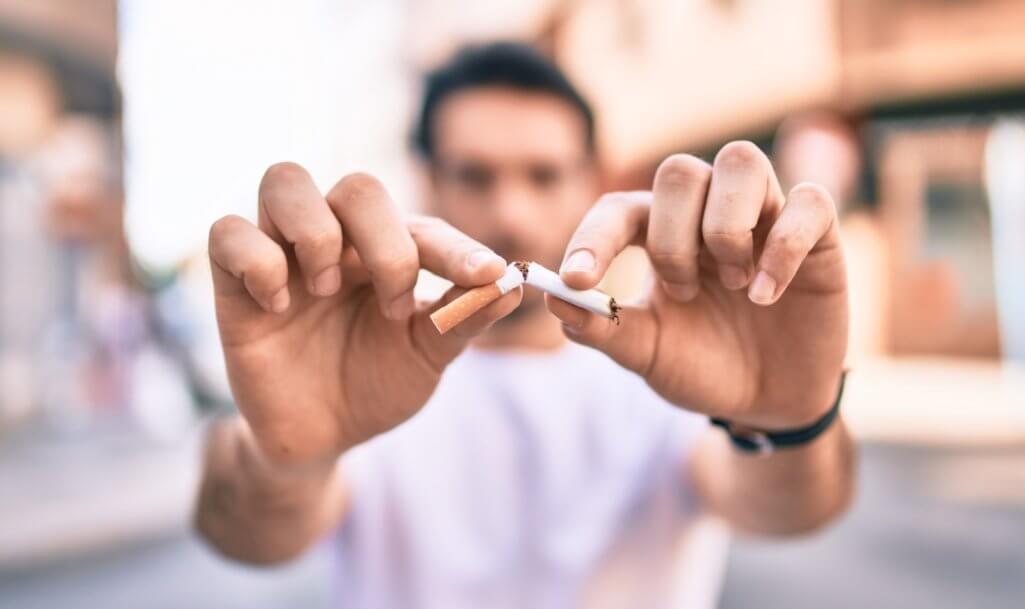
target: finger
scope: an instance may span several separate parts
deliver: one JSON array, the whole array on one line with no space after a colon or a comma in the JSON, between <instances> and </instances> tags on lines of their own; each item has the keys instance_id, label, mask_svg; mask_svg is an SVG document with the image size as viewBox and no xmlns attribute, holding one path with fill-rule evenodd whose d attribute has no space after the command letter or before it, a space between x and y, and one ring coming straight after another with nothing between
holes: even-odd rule
<instances>
[{"instance_id":1,"label":"finger","mask_svg":"<svg viewBox=\"0 0 1025 609\"><path fill-rule=\"evenodd\" d=\"M647 229L646 248L654 269L662 281L667 293L677 300L688 301L694 298L699 290L699 269L698 258L701 246L701 223L712 172L711 165L693 156L680 154L669 157L660 165L656 173L653 186L653 202Z\"/></svg>"},{"instance_id":2,"label":"finger","mask_svg":"<svg viewBox=\"0 0 1025 609\"><path fill-rule=\"evenodd\" d=\"M411 321L411 336L414 345L433 369L439 372L461 352L472 338L482 333L518 307L522 298L522 289L517 287L480 310L447 333L440 335L430 319L430 314L453 300L467 290L459 287L453 287L435 303L414 315Z\"/></svg>"},{"instance_id":3,"label":"finger","mask_svg":"<svg viewBox=\"0 0 1025 609\"><path fill-rule=\"evenodd\" d=\"M308 290L313 295L328 296L335 293L341 286L341 275L339 264L342 248L342 232L337 219L331 211L306 170L294 163L278 163L269 168L262 179L259 190L260 226L272 234L279 234L283 240L293 245L296 259Z\"/></svg>"},{"instance_id":4,"label":"finger","mask_svg":"<svg viewBox=\"0 0 1025 609\"><path fill-rule=\"evenodd\" d=\"M548 310L562 321L565 335L575 342L595 348L605 353L622 366L645 377L649 373L654 361L657 327L652 309L627 306L619 311L619 322L585 310L546 294L545 299Z\"/></svg>"},{"instance_id":5,"label":"finger","mask_svg":"<svg viewBox=\"0 0 1025 609\"><path fill-rule=\"evenodd\" d=\"M250 297L260 306L269 312L280 313L288 308L290 300L287 284L288 276L288 266L285 254L280 245L248 221L238 216L227 216L215 222L209 233L209 253L213 269L215 290L218 296L231 298Z\"/></svg>"},{"instance_id":6,"label":"finger","mask_svg":"<svg viewBox=\"0 0 1025 609\"><path fill-rule=\"evenodd\" d=\"M420 264L424 268L461 286L468 287L483 285L495 281L501 277L507 265L506 261L481 243L469 237L443 220L429 217L417 217L406 222L410 233L417 246Z\"/></svg>"},{"instance_id":7,"label":"finger","mask_svg":"<svg viewBox=\"0 0 1025 609\"><path fill-rule=\"evenodd\" d=\"M645 233L651 204L651 192L621 192L603 195L585 216L570 241L559 273L566 284L576 289L590 289L597 285L604 275L613 259L627 246L640 240Z\"/></svg>"},{"instance_id":8,"label":"finger","mask_svg":"<svg viewBox=\"0 0 1025 609\"><path fill-rule=\"evenodd\" d=\"M758 273L752 282L748 292L749 299L756 304L768 305L777 301L789 285L811 252L817 248L830 247L840 244L834 201L824 187L804 182L791 190L780 215L770 230L758 262Z\"/></svg>"},{"instance_id":9,"label":"finger","mask_svg":"<svg viewBox=\"0 0 1025 609\"><path fill-rule=\"evenodd\" d=\"M417 247L397 208L383 186L376 178L364 173L349 174L332 188L326 197L330 206L341 221L346 237L351 241L368 271L384 315L392 319L407 319L414 309L413 290L419 268Z\"/></svg>"},{"instance_id":10,"label":"finger","mask_svg":"<svg viewBox=\"0 0 1025 609\"><path fill-rule=\"evenodd\" d=\"M717 263L720 280L727 289L738 289L747 285L753 275L753 231L763 213L778 210L782 203L782 195L769 161L757 146L749 142L738 141L725 145L715 158L709 191L702 222L702 240Z\"/></svg>"}]
</instances>

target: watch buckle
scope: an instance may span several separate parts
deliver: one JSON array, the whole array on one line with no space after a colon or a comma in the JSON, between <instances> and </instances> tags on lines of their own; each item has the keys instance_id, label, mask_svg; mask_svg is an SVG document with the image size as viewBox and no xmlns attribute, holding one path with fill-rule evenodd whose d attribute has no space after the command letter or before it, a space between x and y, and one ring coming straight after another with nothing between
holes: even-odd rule
<instances>
[{"instance_id":1,"label":"watch buckle","mask_svg":"<svg viewBox=\"0 0 1025 609\"><path fill-rule=\"evenodd\" d=\"M774 452L774 445L766 432L738 427L731 426L730 430L733 436L748 443L754 448L753 452L760 456L768 456Z\"/></svg>"}]
</instances>

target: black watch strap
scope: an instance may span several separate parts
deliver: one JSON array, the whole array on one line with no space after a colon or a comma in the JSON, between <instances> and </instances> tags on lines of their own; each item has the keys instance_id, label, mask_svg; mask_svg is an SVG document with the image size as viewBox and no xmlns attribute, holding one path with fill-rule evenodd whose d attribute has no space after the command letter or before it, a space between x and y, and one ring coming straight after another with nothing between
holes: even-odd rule
<instances>
[{"instance_id":1,"label":"black watch strap","mask_svg":"<svg viewBox=\"0 0 1025 609\"><path fill-rule=\"evenodd\" d=\"M714 417L710 419L712 424L721 428L730 436L731 441L736 448L744 452L762 454L769 454L779 448L794 447L809 443L820 435L830 427L838 415L846 378L847 370L841 376L837 396L830 410L814 423L806 427L792 430L769 432L736 427L729 421Z\"/></svg>"}]
</instances>

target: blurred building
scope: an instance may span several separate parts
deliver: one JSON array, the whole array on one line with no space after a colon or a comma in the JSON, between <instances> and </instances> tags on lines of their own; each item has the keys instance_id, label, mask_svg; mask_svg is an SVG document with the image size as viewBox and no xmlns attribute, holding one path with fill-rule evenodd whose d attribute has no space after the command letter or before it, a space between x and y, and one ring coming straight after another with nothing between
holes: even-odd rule
<instances>
[{"instance_id":1,"label":"blurred building","mask_svg":"<svg viewBox=\"0 0 1025 609\"><path fill-rule=\"evenodd\" d=\"M112 69L116 48L113 24L115 2L28 3L4 1L0 3L0 233L0 278L6 287L0 295L0 377L5 389L0 405L0 425L22 417L47 400L46 393L62 383L47 382L45 367L54 359L46 356L45 336L75 334L73 318L78 314L80 262L74 259L75 241L102 230L99 216L87 218L91 210L101 210L106 217L116 217L121 202L111 200L120 180L119 158L116 152L116 116L119 99Z\"/></svg>"},{"instance_id":2,"label":"blurred building","mask_svg":"<svg viewBox=\"0 0 1025 609\"><path fill-rule=\"evenodd\" d=\"M71 112L84 112L111 119L117 112L118 97L114 83L114 67L117 51L116 22L117 0L44 0L40 1L0 0L0 52L30 55L43 63L56 73L63 97L63 110Z\"/></svg>"},{"instance_id":3,"label":"blurred building","mask_svg":"<svg viewBox=\"0 0 1025 609\"><path fill-rule=\"evenodd\" d=\"M770 149L774 130L785 117L825 108L858 119L865 161L862 200L873 208L888 252L882 293L888 293L884 349L890 353L938 353L991 357L1000 354L988 202L983 186L983 148L991 126L1002 116L1022 117L1025 107L1025 4L1011 0L985 0L980 2L853 0L773 2L765 0L698 0L687 2L560 2L537 33L595 101L599 110L602 148L618 188L646 188L658 161L670 152L685 151L711 154L722 142L737 138L753 139Z\"/></svg>"}]
</instances>

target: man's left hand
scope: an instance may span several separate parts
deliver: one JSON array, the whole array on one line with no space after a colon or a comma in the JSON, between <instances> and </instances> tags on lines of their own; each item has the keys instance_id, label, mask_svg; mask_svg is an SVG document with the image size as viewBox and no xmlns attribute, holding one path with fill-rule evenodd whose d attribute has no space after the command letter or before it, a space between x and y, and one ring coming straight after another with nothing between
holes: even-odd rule
<instances>
[{"instance_id":1,"label":"man's left hand","mask_svg":"<svg viewBox=\"0 0 1025 609\"><path fill-rule=\"evenodd\" d=\"M631 244L644 246L657 276L643 303L623 309L620 324L549 297L548 308L562 320L568 337L603 351L620 364L642 375L657 392L673 403L739 424L767 430L801 427L818 420L832 405L839 385L847 343L848 307L846 275L835 206L828 192L818 185L800 184L784 195L768 158L750 142L731 142L720 151L712 165L690 155L672 155L659 166L651 192L614 193L603 196L582 221L566 250L560 276L569 286L585 290L597 285L618 253Z\"/></svg>"}]
</instances>

